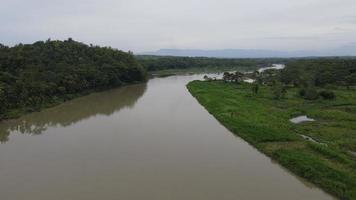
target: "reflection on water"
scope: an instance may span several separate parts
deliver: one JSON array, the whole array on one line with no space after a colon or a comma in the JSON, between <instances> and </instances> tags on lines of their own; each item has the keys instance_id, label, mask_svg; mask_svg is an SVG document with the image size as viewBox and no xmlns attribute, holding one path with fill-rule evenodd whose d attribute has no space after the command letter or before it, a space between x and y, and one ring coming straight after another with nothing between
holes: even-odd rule
<instances>
[{"instance_id":1,"label":"reflection on water","mask_svg":"<svg viewBox=\"0 0 356 200\"><path fill-rule=\"evenodd\" d=\"M89 95L66 102L58 106L35 113L32 113L15 120L11 120L0 123L0 142L3 143L7 142L11 132L19 132L23 134L39 135L40 134L48 129L48 127L59 126L65 127L95 115L106 115L108 116L125 108L129 108L133 106L141 96L145 93L147 85L145 84L138 84L98 93L94 93Z\"/></svg>"}]
</instances>

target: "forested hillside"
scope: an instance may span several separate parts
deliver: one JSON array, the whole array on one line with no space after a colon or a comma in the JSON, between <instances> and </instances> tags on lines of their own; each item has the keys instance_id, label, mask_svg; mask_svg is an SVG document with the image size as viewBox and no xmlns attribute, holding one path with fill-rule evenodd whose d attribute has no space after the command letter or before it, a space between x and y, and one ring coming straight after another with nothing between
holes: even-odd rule
<instances>
[{"instance_id":1,"label":"forested hillside","mask_svg":"<svg viewBox=\"0 0 356 200\"><path fill-rule=\"evenodd\" d=\"M115 87L130 83L139 82L146 80L146 74L144 68L139 64L131 53L124 52L111 48L88 45L69 39L65 41L54 41L48 40L44 42L40 41L33 44L20 44L13 47L8 47L0 44L0 119L13 117L23 112L27 112L37 110L42 107L64 101L88 92L95 90Z\"/></svg>"}]
</instances>

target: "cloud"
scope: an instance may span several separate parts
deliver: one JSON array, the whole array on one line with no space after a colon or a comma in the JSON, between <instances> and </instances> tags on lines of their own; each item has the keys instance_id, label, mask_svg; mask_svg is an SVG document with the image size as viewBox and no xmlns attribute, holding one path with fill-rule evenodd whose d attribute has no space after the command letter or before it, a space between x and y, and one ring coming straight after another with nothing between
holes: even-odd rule
<instances>
[{"instance_id":1,"label":"cloud","mask_svg":"<svg viewBox=\"0 0 356 200\"><path fill-rule=\"evenodd\" d=\"M338 32L349 32L354 31L354 29L341 27L337 27L333 28L333 31Z\"/></svg>"},{"instance_id":2,"label":"cloud","mask_svg":"<svg viewBox=\"0 0 356 200\"><path fill-rule=\"evenodd\" d=\"M1 15L0 22L1 43L12 45L20 42L28 43L49 38L56 39L65 39L70 37L83 42L109 46L125 50L132 50L136 52L149 51L164 48L188 48L211 49L239 48L284 50L317 49L336 47L352 42L356 42L356 36L345 30L348 29L352 30L356 28L356 18L354 14L356 9L356 0L300 0L296 1L276 0L263 1L259 0L123 0L50 0L1 0L0 11Z\"/></svg>"},{"instance_id":3,"label":"cloud","mask_svg":"<svg viewBox=\"0 0 356 200\"><path fill-rule=\"evenodd\" d=\"M347 15L349 16L344 16L340 17L340 22L347 23L356 24L356 15Z\"/></svg>"},{"instance_id":4,"label":"cloud","mask_svg":"<svg viewBox=\"0 0 356 200\"><path fill-rule=\"evenodd\" d=\"M321 38L317 36L283 36L281 37L267 37L264 39L279 40L317 40Z\"/></svg>"}]
</instances>

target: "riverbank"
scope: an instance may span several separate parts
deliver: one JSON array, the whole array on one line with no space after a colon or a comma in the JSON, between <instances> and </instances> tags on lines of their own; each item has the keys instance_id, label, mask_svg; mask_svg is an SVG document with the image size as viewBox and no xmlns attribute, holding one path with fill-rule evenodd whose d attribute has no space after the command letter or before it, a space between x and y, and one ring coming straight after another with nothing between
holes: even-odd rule
<instances>
[{"instance_id":1,"label":"riverbank","mask_svg":"<svg viewBox=\"0 0 356 200\"><path fill-rule=\"evenodd\" d=\"M259 150L300 176L319 186L326 191L342 199L356 199L356 158L349 152L355 150L356 146L355 124L356 116L356 95L354 91L340 90L335 91L337 95L337 99L333 101L306 101L296 96L296 90L292 89L288 90L285 98L281 100L274 100L268 87L261 86L258 95L253 95L250 83L240 85L216 81L212 82L194 81L187 85L190 92L215 118L231 131L248 142ZM317 121L313 122L306 122L299 124L293 124L289 120L300 115L308 115ZM327 144L327 146L305 140L300 134L308 136L321 143Z\"/></svg>"}]
</instances>

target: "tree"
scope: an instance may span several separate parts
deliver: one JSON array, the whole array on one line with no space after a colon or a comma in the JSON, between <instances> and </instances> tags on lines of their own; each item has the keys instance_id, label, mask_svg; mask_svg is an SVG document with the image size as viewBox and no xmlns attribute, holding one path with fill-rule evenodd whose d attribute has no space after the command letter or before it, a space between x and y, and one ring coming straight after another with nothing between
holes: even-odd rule
<instances>
[{"instance_id":1,"label":"tree","mask_svg":"<svg viewBox=\"0 0 356 200\"><path fill-rule=\"evenodd\" d=\"M202 78L206 81L211 81L214 80L206 75Z\"/></svg>"},{"instance_id":2,"label":"tree","mask_svg":"<svg viewBox=\"0 0 356 200\"><path fill-rule=\"evenodd\" d=\"M232 82L239 83L243 81L244 74L240 72L236 71L235 73L224 72L223 76L223 80L226 82Z\"/></svg>"},{"instance_id":3,"label":"tree","mask_svg":"<svg viewBox=\"0 0 356 200\"><path fill-rule=\"evenodd\" d=\"M234 58L224 58L226 59L218 58L194 57L183 57L163 56L141 55L136 57L139 61L148 71L152 71L168 69L179 69L202 68L212 68L216 69L223 68L231 68L231 70L236 70L237 68L246 71L253 70L262 66L269 65L272 63L279 63L284 62L285 59L275 58L248 59Z\"/></svg>"},{"instance_id":4,"label":"tree","mask_svg":"<svg viewBox=\"0 0 356 200\"><path fill-rule=\"evenodd\" d=\"M297 59L287 63L286 68L282 70L280 80L286 84L290 84L291 83L298 87L302 86L313 85L319 87L323 87L330 84L348 86L356 84L356 79L352 80L351 76L355 76L356 72L356 58L319 58L317 59Z\"/></svg>"},{"instance_id":5,"label":"tree","mask_svg":"<svg viewBox=\"0 0 356 200\"><path fill-rule=\"evenodd\" d=\"M0 43L0 49L4 49L8 47Z\"/></svg>"},{"instance_id":6,"label":"tree","mask_svg":"<svg viewBox=\"0 0 356 200\"><path fill-rule=\"evenodd\" d=\"M3 113L5 110L7 106L5 100L6 97L5 96L4 88L0 85L0 106L1 104L0 109L0 117L2 112Z\"/></svg>"},{"instance_id":7,"label":"tree","mask_svg":"<svg viewBox=\"0 0 356 200\"><path fill-rule=\"evenodd\" d=\"M232 77L233 75L232 74L228 72L224 72L223 76L223 80L226 82L228 82L232 81Z\"/></svg>"},{"instance_id":8,"label":"tree","mask_svg":"<svg viewBox=\"0 0 356 200\"><path fill-rule=\"evenodd\" d=\"M255 79L256 79L260 76L260 72L257 70L255 70L252 74L252 78Z\"/></svg>"},{"instance_id":9,"label":"tree","mask_svg":"<svg viewBox=\"0 0 356 200\"><path fill-rule=\"evenodd\" d=\"M315 100L319 98L319 94L315 87L311 86L305 89L305 93L304 98L307 100Z\"/></svg>"},{"instance_id":10,"label":"tree","mask_svg":"<svg viewBox=\"0 0 356 200\"><path fill-rule=\"evenodd\" d=\"M32 44L20 44L13 47L0 47L0 120L7 117L6 113L12 109L16 109L24 107L28 110L34 110L44 104L49 104L55 100L65 100L78 94L85 93L89 91L100 89L116 87L126 83L142 82L146 80L146 71L132 54L106 47L91 46L69 39L65 41L57 41L48 39L46 42L39 41Z\"/></svg>"},{"instance_id":11,"label":"tree","mask_svg":"<svg viewBox=\"0 0 356 200\"><path fill-rule=\"evenodd\" d=\"M234 81L236 83L241 83L243 81L244 75L243 73L237 71L233 74L232 75L232 81Z\"/></svg>"},{"instance_id":12,"label":"tree","mask_svg":"<svg viewBox=\"0 0 356 200\"><path fill-rule=\"evenodd\" d=\"M351 86L356 85L356 72L354 73L352 73L345 77L345 82L348 90L349 89L351 88Z\"/></svg>"}]
</instances>

